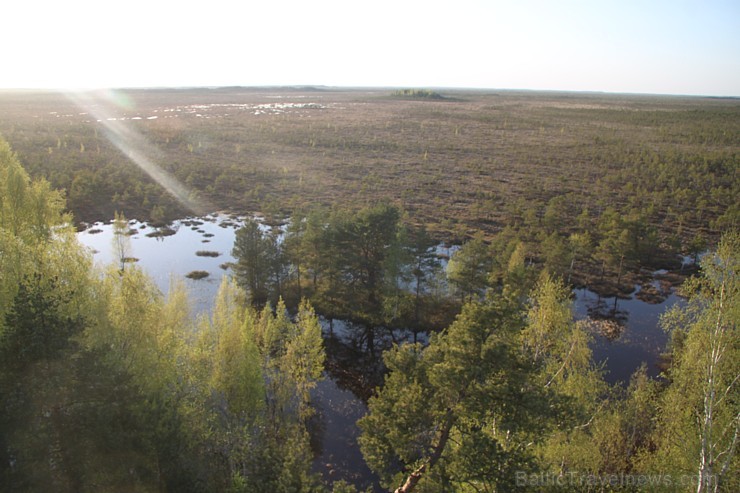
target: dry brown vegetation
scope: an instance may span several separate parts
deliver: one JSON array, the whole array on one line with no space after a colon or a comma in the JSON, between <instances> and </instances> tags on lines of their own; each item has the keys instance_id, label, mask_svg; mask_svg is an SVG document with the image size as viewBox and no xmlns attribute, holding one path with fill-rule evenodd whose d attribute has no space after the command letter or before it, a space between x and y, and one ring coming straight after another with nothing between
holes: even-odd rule
<instances>
[{"instance_id":1,"label":"dry brown vegetation","mask_svg":"<svg viewBox=\"0 0 740 493\"><path fill-rule=\"evenodd\" d=\"M89 101L100 114L93 116L90 107L80 107L60 93L0 93L0 132L12 145L31 174L47 176L54 186L67 189L69 206L80 220L108 219L117 208L131 217L172 218L187 212L110 143L104 127L95 117L126 118L124 124L141 133L157 152L151 158L217 209L286 214L318 205L355 208L385 201L401 206L413 223L424 223L440 236L462 238L482 229L489 237L504 226L526 223L528 214L539 220L551 198L565 194L564 213L571 220L586 207L594 219L608 205L626 213L627 209L653 207L651 221L665 233L720 229L727 224L712 225L711 221L736 222L738 187L737 167L740 138L740 100L725 99L526 92L445 92L445 100L396 99L390 91L349 91L229 88L186 90L135 90L116 93L120 106L101 96ZM571 229L566 220L561 229Z\"/></svg>"}]
</instances>

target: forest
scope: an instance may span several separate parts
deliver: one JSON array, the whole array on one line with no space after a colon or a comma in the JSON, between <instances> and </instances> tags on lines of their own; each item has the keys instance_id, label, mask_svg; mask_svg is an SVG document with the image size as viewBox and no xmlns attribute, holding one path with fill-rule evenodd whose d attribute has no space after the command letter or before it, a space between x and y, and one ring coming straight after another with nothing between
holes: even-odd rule
<instances>
[{"instance_id":1,"label":"forest","mask_svg":"<svg viewBox=\"0 0 740 493\"><path fill-rule=\"evenodd\" d=\"M448 97L422 91L326 94L322 91L264 93L222 89L209 91L135 91L112 98L29 94L0 95L0 168L0 483L6 491L358 491L352 483L324 478L312 466L312 391L334 357L322 336L322 320L343 318L363 333L364 351L380 360L361 389L369 410L359 422L359 448L378 481L369 491L423 492L582 491L737 491L740 422L738 309L738 154L740 105L731 100L554 94L455 94ZM144 270L123 260L101 268L75 238L76 224L117 218L121 234L126 224L117 211L159 225L209 208L261 213L274 229L248 218L235 234L233 275L225 276L210 312L193 315L184 282L176 281L162 294ZM591 351L592 328L573 319L572 288L583 284L604 295L629 297L635 285L648 288L658 269L687 301L660 318L669 339L662 375L653 379L643 366L623 385L609 383ZM376 332L410 328L415 341L375 348ZM439 242L460 245L450 258L440 258ZM154 161L166 172L158 173L127 162ZM684 270L681 255L694 260Z\"/></svg>"}]
</instances>

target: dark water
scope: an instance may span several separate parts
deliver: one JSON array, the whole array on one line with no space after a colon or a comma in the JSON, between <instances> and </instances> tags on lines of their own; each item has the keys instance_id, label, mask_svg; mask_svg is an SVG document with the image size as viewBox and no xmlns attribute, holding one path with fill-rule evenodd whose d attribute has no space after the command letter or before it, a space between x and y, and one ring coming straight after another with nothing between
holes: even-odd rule
<instances>
[{"instance_id":1,"label":"dark water","mask_svg":"<svg viewBox=\"0 0 740 493\"><path fill-rule=\"evenodd\" d=\"M357 443L359 432L356 423L367 411L367 405L350 390L341 388L329 375L319 383L312 393L312 400L317 411L312 429L316 439L312 444L317 454L312 470L319 473L329 482L341 479L352 483L362 490L369 486L379 491L376 477L365 463Z\"/></svg>"},{"instance_id":2,"label":"dark water","mask_svg":"<svg viewBox=\"0 0 740 493\"><path fill-rule=\"evenodd\" d=\"M630 299L604 298L585 288L575 290L574 312L577 319L592 318L603 318L614 320L623 327L623 331L619 337L612 340L601 335L595 335L592 347L594 360L600 363L605 361L607 373L605 377L609 383L628 382L631 374L645 362L648 373L652 378L658 376L660 372L658 365L660 354L664 352L669 338L668 334L662 330L659 324L661 314L676 304L683 305L685 301L672 291L662 303L649 304L634 297L640 291L638 286Z\"/></svg>"},{"instance_id":3,"label":"dark water","mask_svg":"<svg viewBox=\"0 0 740 493\"><path fill-rule=\"evenodd\" d=\"M394 342L413 340L413 335L408 331L390 331L378 328L371 336L364 330L341 321L322 320L328 359L326 375L311 395L318 412L312 422L312 445L315 452L314 470L322 475L328 483L342 478L363 489L369 486L378 491L377 479L365 464L357 444L359 433L356 423L368 410L365 402L371 391L381 380L380 353ZM158 238L146 236L154 230L142 222L131 221L130 228L139 232L130 236L128 257L139 258L138 265L148 272L162 292L166 294L173 279L183 280L190 291L194 315L209 311L223 277L227 272L221 265L235 260L231 254L237 229L242 222L229 216L212 215L204 218L192 218L173 223L174 235ZM683 301L671 292L662 303L649 304L634 298L627 300L600 297L588 289L577 289L575 293L574 311L576 318L613 319L623 326L623 332L614 341L596 334L592 348L595 361L606 363L607 379L610 383L625 382L641 364L646 363L651 377L660 374L657 364L660 353L664 350L668 337L658 325L660 315L668 308ZM111 225L99 223L78 234L79 242L93 250L96 263L103 265L114 263L112 244L113 230ZM209 277L197 281L186 279L184 275L195 270L209 271ZM196 256L198 249L219 252L219 257ZM368 336L373 337L375 354L368 354ZM452 251L439 247L437 252L448 256ZM419 342L426 342L425 334L419 334ZM93 234L94 228L101 231Z\"/></svg>"}]
</instances>

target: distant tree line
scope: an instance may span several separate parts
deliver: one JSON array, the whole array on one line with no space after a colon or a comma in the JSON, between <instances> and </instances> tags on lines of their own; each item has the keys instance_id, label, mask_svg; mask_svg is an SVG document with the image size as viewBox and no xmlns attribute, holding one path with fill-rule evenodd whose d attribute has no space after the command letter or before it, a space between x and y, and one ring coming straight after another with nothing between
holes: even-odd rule
<instances>
[{"instance_id":1,"label":"distant tree line","mask_svg":"<svg viewBox=\"0 0 740 493\"><path fill-rule=\"evenodd\" d=\"M393 91L392 96L402 98L420 99L441 100L446 99L441 94L435 91L428 89L400 89Z\"/></svg>"}]
</instances>

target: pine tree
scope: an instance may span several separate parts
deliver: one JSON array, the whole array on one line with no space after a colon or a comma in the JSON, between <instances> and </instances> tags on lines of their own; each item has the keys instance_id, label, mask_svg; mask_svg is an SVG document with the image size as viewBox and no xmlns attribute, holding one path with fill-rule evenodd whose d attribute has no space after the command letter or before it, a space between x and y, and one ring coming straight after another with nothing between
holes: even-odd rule
<instances>
[{"instance_id":1,"label":"pine tree","mask_svg":"<svg viewBox=\"0 0 740 493\"><path fill-rule=\"evenodd\" d=\"M428 348L409 344L395 347L384 356L389 372L382 389L369 401L369 413L358 422L362 430L360 445L367 462L388 487L398 486L397 492L409 493L422 484L425 490L454 491L474 482L479 491L498 491L514 487L514 470L532 470L534 445L547 427L547 390L536 383L533 366L522 357L518 335L523 325L520 305L497 295L484 303L476 302L466 304L462 312L448 330L432 339Z\"/></svg>"},{"instance_id":2,"label":"pine tree","mask_svg":"<svg viewBox=\"0 0 740 493\"><path fill-rule=\"evenodd\" d=\"M492 265L492 259L481 233L460 248L451 258L447 267L447 275L450 282L456 289L462 301L470 301L482 295L488 284L488 280Z\"/></svg>"},{"instance_id":3,"label":"pine tree","mask_svg":"<svg viewBox=\"0 0 740 493\"><path fill-rule=\"evenodd\" d=\"M254 220L247 220L237 232L234 247L232 253L236 260L234 268L238 284L248 293L254 306L262 306L270 299L271 293L270 279L273 268L273 260L274 254L271 243L264 235L258 222Z\"/></svg>"}]
</instances>

